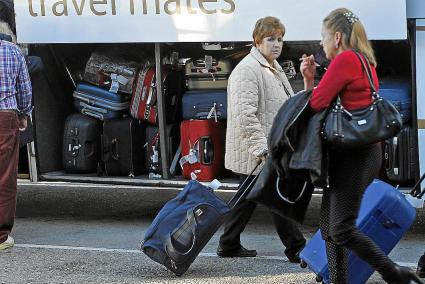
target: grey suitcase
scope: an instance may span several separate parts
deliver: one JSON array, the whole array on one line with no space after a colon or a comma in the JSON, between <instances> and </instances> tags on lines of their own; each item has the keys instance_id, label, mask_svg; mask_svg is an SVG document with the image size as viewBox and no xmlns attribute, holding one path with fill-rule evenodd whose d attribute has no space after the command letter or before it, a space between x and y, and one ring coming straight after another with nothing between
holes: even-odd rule
<instances>
[{"instance_id":1,"label":"grey suitcase","mask_svg":"<svg viewBox=\"0 0 425 284\"><path fill-rule=\"evenodd\" d=\"M226 60L222 60L216 61L216 60L206 56L206 59L200 59L186 63L186 70L187 86L189 90L210 89L226 89L228 82L228 78L231 72L231 67L230 62Z\"/></svg>"}]
</instances>

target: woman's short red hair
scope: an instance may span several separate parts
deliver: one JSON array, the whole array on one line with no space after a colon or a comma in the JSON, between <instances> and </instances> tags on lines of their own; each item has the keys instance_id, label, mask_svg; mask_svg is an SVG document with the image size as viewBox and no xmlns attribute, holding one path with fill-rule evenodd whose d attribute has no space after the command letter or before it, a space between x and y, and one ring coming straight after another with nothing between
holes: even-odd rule
<instances>
[{"instance_id":1,"label":"woman's short red hair","mask_svg":"<svg viewBox=\"0 0 425 284\"><path fill-rule=\"evenodd\" d=\"M266 37L274 35L280 35L284 36L285 32L285 27L278 18L270 16L257 20L253 33L253 37L254 45L256 44L260 44L262 40Z\"/></svg>"}]
</instances>

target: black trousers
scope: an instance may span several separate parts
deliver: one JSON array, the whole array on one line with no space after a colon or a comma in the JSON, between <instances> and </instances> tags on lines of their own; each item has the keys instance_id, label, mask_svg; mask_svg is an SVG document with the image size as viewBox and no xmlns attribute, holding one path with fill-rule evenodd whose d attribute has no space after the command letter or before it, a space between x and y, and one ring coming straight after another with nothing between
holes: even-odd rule
<instances>
[{"instance_id":1,"label":"black trousers","mask_svg":"<svg viewBox=\"0 0 425 284\"><path fill-rule=\"evenodd\" d=\"M377 177L381 166L382 158L381 145L377 144L364 148L352 150L336 150L330 151L329 162L329 178L330 188L325 189L323 193L320 221L320 227L323 239L326 241L326 248L331 281L333 283L348 283L348 250L352 251L376 270L386 279L391 279L394 274L394 264L374 242L357 228L355 222L358 215L362 198L365 190L375 177Z\"/></svg>"},{"instance_id":2,"label":"black trousers","mask_svg":"<svg viewBox=\"0 0 425 284\"><path fill-rule=\"evenodd\" d=\"M256 203L244 200L233 209L224 226L224 232L220 239L220 247L226 250L231 250L239 248L241 246L240 241L240 235L244 230L252 215L257 205ZM285 254L288 256L294 256L299 250L305 246L306 241L302 233L299 229L296 222L289 218L278 215L274 213L270 212L278 234L280 239L285 247ZM240 175L240 182L242 183L247 177L246 175ZM250 176L246 184L248 184L255 176Z\"/></svg>"}]
</instances>

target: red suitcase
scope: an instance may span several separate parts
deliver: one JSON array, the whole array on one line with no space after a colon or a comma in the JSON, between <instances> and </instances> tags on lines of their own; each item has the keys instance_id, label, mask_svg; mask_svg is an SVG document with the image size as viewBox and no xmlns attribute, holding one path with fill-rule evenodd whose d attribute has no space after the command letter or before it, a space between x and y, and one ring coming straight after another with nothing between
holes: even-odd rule
<instances>
[{"instance_id":1,"label":"red suitcase","mask_svg":"<svg viewBox=\"0 0 425 284\"><path fill-rule=\"evenodd\" d=\"M138 74L130 105L130 113L133 118L145 121L153 125L157 125L158 116L157 101L156 76L156 71L155 66L151 66L142 69ZM163 72L163 96L165 100L165 109L167 121L175 123L181 121L181 101L185 83L183 70L177 69L164 68Z\"/></svg>"},{"instance_id":2,"label":"red suitcase","mask_svg":"<svg viewBox=\"0 0 425 284\"><path fill-rule=\"evenodd\" d=\"M189 179L195 179L199 181L210 181L221 176L224 170L224 162L225 134L226 130L225 125L223 122L212 120L186 120L181 123L180 132L181 130L181 143L182 157L180 161L184 178Z\"/></svg>"},{"instance_id":3,"label":"red suitcase","mask_svg":"<svg viewBox=\"0 0 425 284\"><path fill-rule=\"evenodd\" d=\"M134 89L130 105L130 113L132 117L137 119L146 121L152 124L156 124L157 122L156 96L155 77L155 67L150 67L143 68L138 74L136 81L136 86Z\"/></svg>"}]
</instances>

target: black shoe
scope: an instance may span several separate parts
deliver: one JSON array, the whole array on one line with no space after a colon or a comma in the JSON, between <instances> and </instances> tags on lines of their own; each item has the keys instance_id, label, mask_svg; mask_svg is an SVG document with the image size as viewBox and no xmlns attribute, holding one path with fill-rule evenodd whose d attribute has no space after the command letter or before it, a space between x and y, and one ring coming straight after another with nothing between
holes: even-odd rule
<instances>
[{"instance_id":1,"label":"black shoe","mask_svg":"<svg viewBox=\"0 0 425 284\"><path fill-rule=\"evenodd\" d=\"M419 260L418 265L416 272L417 275L421 278L425 278L425 253L424 256L423 254Z\"/></svg>"},{"instance_id":2,"label":"black shoe","mask_svg":"<svg viewBox=\"0 0 425 284\"><path fill-rule=\"evenodd\" d=\"M293 263L297 263L297 264L301 263L301 259L299 255L301 253L299 252L295 253L297 254L290 255L286 255L289 261L289 262Z\"/></svg>"},{"instance_id":3,"label":"black shoe","mask_svg":"<svg viewBox=\"0 0 425 284\"><path fill-rule=\"evenodd\" d=\"M421 284L425 284L410 268L401 266L396 266L397 274L395 278L387 278L389 279L384 278L384 279L387 283L394 284L409 284L413 281L415 283Z\"/></svg>"},{"instance_id":4,"label":"black shoe","mask_svg":"<svg viewBox=\"0 0 425 284\"><path fill-rule=\"evenodd\" d=\"M301 263L300 252L304 249L305 245L301 246L303 247L300 247L296 253L286 253L287 259L288 257L289 262L293 263L297 263L297 264Z\"/></svg>"},{"instance_id":5,"label":"black shoe","mask_svg":"<svg viewBox=\"0 0 425 284\"><path fill-rule=\"evenodd\" d=\"M257 251L255 250L249 250L245 248L242 246L239 247L239 248L231 250L223 250L220 246L217 250L217 255L221 257L254 257L257 255Z\"/></svg>"}]
</instances>

